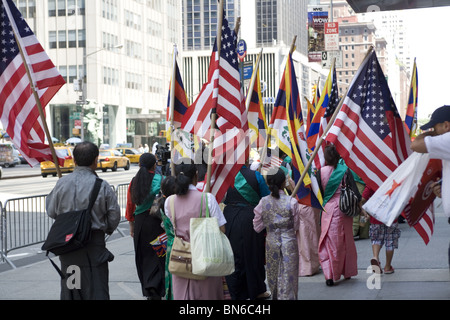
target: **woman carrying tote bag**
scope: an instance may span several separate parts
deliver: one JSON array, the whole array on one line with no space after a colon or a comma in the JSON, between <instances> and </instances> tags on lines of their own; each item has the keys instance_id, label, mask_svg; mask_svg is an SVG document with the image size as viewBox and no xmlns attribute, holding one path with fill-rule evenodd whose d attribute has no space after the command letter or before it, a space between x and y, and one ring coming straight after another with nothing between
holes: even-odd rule
<instances>
[{"instance_id":1,"label":"woman carrying tote bag","mask_svg":"<svg viewBox=\"0 0 450 320\"><path fill-rule=\"evenodd\" d=\"M164 213L172 220L172 215L170 206L171 198L174 197L174 207L176 211L175 219L176 227L176 236L181 237L186 241L190 243L190 222L191 218L198 218L202 201L202 193L196 189L197 179L197 168L190 159L182 159L182 163L175 166L176 180L176 194L171 196L166 199ZM203 280L194 280L172 275L173 300L224 300L222 277L208 277ZM208 193L208 205L210 216L218 219L219 226L224 233L226 221L215 198L212 194Z\"/></svg>"}]
</instances>

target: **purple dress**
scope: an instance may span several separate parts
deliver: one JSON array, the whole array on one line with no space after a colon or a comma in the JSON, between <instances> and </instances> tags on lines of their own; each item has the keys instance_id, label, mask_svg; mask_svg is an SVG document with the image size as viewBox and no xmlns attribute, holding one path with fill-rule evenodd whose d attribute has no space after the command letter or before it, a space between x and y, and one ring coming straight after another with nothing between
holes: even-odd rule
<instances>
[{"instance_id":1,"label":"purple dress","mask_svg":"<svg viewBox=\"0 0 450 320\"><path fill-rule=\"evenodd\" d=\"M296 234L299 223L299 213L300 207L298 201L280 192L280 199L276 199L270 195L261 199L258 205L254 210L255 216L253 221L255 232L261 232L265 227L267 231L266 246L266 265L267 281L274 300L296 300L298 296L298 283L299 261L298 248Z\"/></svg>"}]
</instances>

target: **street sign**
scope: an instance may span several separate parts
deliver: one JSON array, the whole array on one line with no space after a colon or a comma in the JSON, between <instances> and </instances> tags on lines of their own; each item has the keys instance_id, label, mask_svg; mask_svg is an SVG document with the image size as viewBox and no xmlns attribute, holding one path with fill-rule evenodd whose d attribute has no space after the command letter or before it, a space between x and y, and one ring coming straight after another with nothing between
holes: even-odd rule
<instances>
[{"instance_id":1,"label":"street sign","mask_svg":"<svg viewBox=\"0 0 450 320\"><path fill-rule=\"evenodd\" d=\"M237 53L238 57L241 62L243 61L247 53L247 47L246 42L242 39L238 41L237 48Z\"/></svg>"},{"instance_id":2,"label":"street sign","mask_svg":"<svg viewBox=\"0 0 450 320\"><path fill-rule=\"evenodd\" d=\"M327 22L324 27L325 41L325 51L335 51L339 50L339 27L337 22Z\"/></svg>"},{"instance_id":3,"label":"street sign","mask_svg":"<svg viewBox=\"0 0 450 320\"><path fill-rule=\"evenodd\" d=\"M332 63L334 58L336 58L336 68L342 68L343 64L343 52L341 51L325 51L323 52L322 53L322 67L325 68L331 68Z\"/></svg>"}]
</instances>

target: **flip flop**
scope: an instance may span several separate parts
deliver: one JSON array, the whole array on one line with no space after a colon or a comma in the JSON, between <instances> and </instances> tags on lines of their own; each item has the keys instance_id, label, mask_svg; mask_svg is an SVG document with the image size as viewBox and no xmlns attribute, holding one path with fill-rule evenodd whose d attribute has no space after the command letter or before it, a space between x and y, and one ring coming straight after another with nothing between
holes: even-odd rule
<instances>
[{"instance_id":1,"label":"flip flop","mask_svg":"<svg viewBox=\"0 0 450 320\"><path fill-rule=\"evenodd\" d=\"M382 274L383 272L380 265L379 261L376 259L371 259L371 265L374 273L378 273Z\"/></svg>"},{"instance_id":2,"label":"flip flop","mask_svg":"<svg viewBox=\"0 0 450 320\"><path fill-rule=\"evenodd\" d=\"M265 300L270 298L271 296L271 292L267 291L263 293L259 295L258 295L256 299L259 300Z\"/></svg>"},{"instance_id":3,"label":"flip flop","mask_svg":"<svg viewBox=\"0 0 450 320\"><path fill-rule=\"evenodd\" d=\"M393 271L395 271L393 267L391 266L390 270L384 270L385 274L391 274L395 272Z\"/></svg>"}]
</instances>

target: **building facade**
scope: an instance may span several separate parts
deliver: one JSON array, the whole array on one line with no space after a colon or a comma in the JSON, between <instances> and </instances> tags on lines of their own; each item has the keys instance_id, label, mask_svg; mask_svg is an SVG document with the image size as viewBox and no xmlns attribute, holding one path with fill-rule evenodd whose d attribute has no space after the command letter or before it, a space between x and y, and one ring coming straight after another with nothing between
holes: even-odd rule
<instances>
[{"instance_id":1,"label":"building facade","mask_svg":"<svg viewBox=\"0 0 450 320\"><path fill-rule=\"evenodd\" d=\"M293 57L303 106L306 111L306 101L304 97L310 99L312 94L312 84L321 76L326 78L327 70L322 70L320 64L308 64L307 53L307 0L288 1L264 0L228 0L223 4L231 27L234 28L236 17L241 17L241 21L238 38L246 41L247 47L247 53L243 64L247 66L256 62L256 58L263 47L260 70L264 103L266 110L266 115L269 120L278 91L288 54L295 35L297 37L296 48ZM217 26L217 2L213 0L183 0L183 50L182 54L183 78L188 98L191 103L195 100L207 78L210 57L215 38ZM202 41L199 37L203 34L208 37ZM248 85L248 81L244 81L244 90ZM210 21L205 17L213 17ZM196 31L198 38L194 37Z\"/></svg>"},{"instance_id":2,"label":"building facade","mask_svg":"<svg viewBox=\"0 0 450 320\"><path fill-rule=\"evenodd\" d=\"M164 126L161 122L166 105L173 60L173 44L180 42L181 35L180 2L175 0L132 0L128 1L116 0L15 0L16 4L23 14L30 26L67 83L57 94L47 107L47 120L52 135L63 142L72 136L80 136L97 144L107 143L113 147L119 143L130 143L134 145L149 143Z\"/></svg>"}]
</instances>

